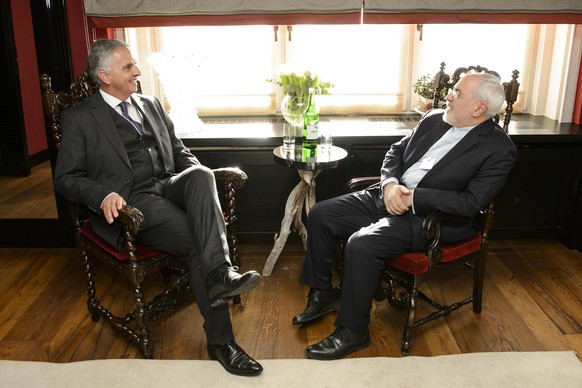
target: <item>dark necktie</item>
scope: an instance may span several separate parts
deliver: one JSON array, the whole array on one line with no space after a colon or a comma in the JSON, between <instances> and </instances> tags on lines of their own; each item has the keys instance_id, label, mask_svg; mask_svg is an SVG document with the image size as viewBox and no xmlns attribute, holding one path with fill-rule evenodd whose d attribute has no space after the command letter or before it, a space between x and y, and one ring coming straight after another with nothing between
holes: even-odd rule
<instances>
[{"instance_id":1,"label":"dark necktie","mask_svg":"<svg viewBox=\"0 0 582 388\"><path fill-rule=\"evenodd\" d=\"M122 101L119 105L122 111L122 115L131 122L136 129L139 134L142 135L143 133L143 129L141 124L131 118L128 112L128 102Z\"/></svg>"}]
</instances>

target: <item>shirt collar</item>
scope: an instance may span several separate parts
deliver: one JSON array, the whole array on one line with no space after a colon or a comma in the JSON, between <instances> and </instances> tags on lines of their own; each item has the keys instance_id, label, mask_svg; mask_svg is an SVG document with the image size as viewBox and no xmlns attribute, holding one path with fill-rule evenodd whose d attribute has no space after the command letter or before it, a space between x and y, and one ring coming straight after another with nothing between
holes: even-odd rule
<instances>
[{"instance_id":1,"label":"shirt collar","mask_svg":"<svg viewBox=\"0 0 582 388\"><path fill-rule=\"evenodd\" d=\"M117 108L121 101L121 100L109 94L101 89L98 89L106 103L115 109ZM131 106L131 98L129 98L125 101L128 102Z\"/></svg>"},{"instance_id":2,"label":"shirt collar","mask_svg":"<svg viewBox=\"0 0 582 388\"><path fill-rule=\"evenodd\" d=\"M467 133L471 130L477 126L478 125L471 125L473 126L459 127L459 128L452 126L454 127L451 127L452 132L462 132Z\"/></svg>"}]
</instances>

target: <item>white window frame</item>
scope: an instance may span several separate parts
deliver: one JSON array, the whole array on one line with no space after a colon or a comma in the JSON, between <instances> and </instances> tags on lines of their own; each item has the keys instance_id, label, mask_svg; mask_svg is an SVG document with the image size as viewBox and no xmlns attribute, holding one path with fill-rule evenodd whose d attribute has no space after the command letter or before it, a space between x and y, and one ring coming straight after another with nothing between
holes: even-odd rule
<instances>
[{"instance_id":1,"label":"white window frame","mask_svg":"<svg viewBox=\"0 0 582 388\"><path fill-rule=\"evenodd\" d=\"M530 25L530 39L527 50L530 54L517 80L521 83L518 101L514 107L514 112L521 112L544 116L563 122L569 122L572 116L582 45L582 27L578 25ZM418 42L419 34L415 25L405 25L404 29L401 55L413 62L402 61L400 81L404 86L398 96L397 108L390 112L383 111L375 111L373 105L364 109L366 114L395 113L411 113L416 97L412 91L412 83L421 75L417 58L421 48ZM154 28L140 32L139 37L133 29L117 30L118 36L129 43L142 71L142 84L153 85L143 89L147 93L159 96L164 103L163 91L158 82L151 82L157 78L144 59L152 49L156 49L159 45ZM283 96L277 88L273 88L271 109L267 111L259 111L209 112L210 115L271 115L280 113L280 102ZM277 44L273 52L277 64L285 61L285 48ZM288 29L284 26L279 26L278 41L288 41ZM333 108L322 110L322 114L340 114L345 113ZM501 74L502 80L506 81L509 75ZM507 41L498 44L512 44L509 36ZM448 72L454 70L447 67Z\"/></svg>"}]
</instances>

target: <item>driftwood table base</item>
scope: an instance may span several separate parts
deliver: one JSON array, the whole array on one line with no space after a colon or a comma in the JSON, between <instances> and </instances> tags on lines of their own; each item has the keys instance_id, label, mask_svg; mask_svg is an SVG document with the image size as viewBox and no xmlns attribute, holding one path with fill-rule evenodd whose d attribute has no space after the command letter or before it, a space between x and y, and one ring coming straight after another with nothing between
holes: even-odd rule
<instances>
[{"instance_id":1,"label":"driftwood table base","mask_svg":"<svg viewBox=\"0 0 582 388\"><path fill-rule=\"evenodd\" d=\"M301 237L305 250L307 247L307 231L302 221L302 212L304 207L306 215L315 202L315 179L322 170L314 171L310 171L298 170L301 180L291 192L286 202L284 217L281 223L281 229L279 233L275 235L275 243L265 263L262 273L263 276L269 276L271 273L279 257L292 230L297 231Z\"/></svg>"},{"instance_id":2,"label":"driftwood table base","mask_svg":"<svg viewBox=\"0 0 582 388\"><path fill-rule=\"evenodd\" d=\"M296 168L301 178L300 181L290 194L286 202L285 211L280 232L275 235L275 243L264 265L262 275L267 277L271 274L276 263L292 230L297 231L301 237L305 249L307 249L307 231L302 221L303 208L308 216L310 208L315 204L315 179L323 170L335 168L339 165L340 161L347 157L347 151L340 147L334 146L324 151L318 145L313 157L313 148L307 155L301 145L296 144L292 149L288 149L283 146L276 147L273 151L275 161L283 166Z\"/></svg>"}]
</instances>

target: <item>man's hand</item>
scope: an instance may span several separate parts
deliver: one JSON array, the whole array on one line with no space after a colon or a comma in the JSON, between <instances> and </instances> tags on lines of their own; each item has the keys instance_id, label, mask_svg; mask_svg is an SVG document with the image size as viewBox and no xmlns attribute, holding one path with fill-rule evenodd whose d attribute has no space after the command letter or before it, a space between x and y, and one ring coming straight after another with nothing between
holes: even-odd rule
<instances>
[{"instance_id":1,"label":"man's hand","mask_svg":"<svg viewBox=\"0 0 582 388\"><path fill-rule=\"evenodd\" d=\"M388 183L384 188L383 196L384 198L384 203L389 214L396 215L400 215L404 213L409 210L412 204L412 196L413 190L410 190L404 186L393 183Z\"/></svg>"},{"instance_id":2,"label":"man's hand","mask_svg":"<svg viewBox=\"0 0 582 388\"><path fill-rule=\"evenodd\" d=\"M119 211L126 202L119 194L115 193L110 193L105 199L102 204L102 208L103 214L106 220L109 224L113 223L115 219L119 216Z\"/></svg>"}]
</instances>

